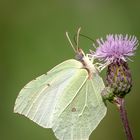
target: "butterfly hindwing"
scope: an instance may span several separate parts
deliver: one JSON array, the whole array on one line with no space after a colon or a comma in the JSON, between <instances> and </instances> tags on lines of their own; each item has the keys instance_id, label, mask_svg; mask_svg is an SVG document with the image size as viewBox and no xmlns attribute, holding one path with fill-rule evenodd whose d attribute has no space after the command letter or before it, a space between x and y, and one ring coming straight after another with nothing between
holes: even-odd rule
<instances>
[{"instance_id":1,"label":"butterfly hindwing","mask_svg":"<svg viewBox=\"0 0 140 140\"><path fill-rule=\"evenodd\" d=\"M65 109L59 116L55 121L55 125L53 126L53 130L56 136L59 140L64 140L62 139L69 140L88 140L89 137L92 132L97 126L103 118L105 115L107 110L105 105L103 101L102 102L101 92L104 88L105 87L103 82L101 78L98 74L94 74L92 79L87 79L83 86L76 93L73 99L74 100L71 100ZM75 81L72 86L71 88L73 89L78 83L80 81ZM58 104L58 109L61 108ZM98 85L98 84L100 84L100 89Z\"/></svg>"}]
</instances>

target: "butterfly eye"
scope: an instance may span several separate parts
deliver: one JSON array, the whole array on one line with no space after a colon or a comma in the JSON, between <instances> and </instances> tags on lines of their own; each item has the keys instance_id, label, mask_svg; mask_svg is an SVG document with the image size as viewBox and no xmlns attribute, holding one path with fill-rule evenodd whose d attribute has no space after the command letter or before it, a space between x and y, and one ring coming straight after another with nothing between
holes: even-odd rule
<instances>
[{"instance_id":1,"label":"butterfly eye","mask_svg":"<svg viewBox=\"0 0 140 140\"><path fill-rule=\"evenodd\" d=\"M82 49L78 48L77 52L76 53L75 59L79 61L82 61L83 57L85 57L85 55Z\"/></svg>"},{"instance_id":2,"label":"butterfly eye","mask_svg":"<svg viewBox=\"0 0 140 140\"><path fill-rule=\"evenodd\" d=\"M75 55L75 59L79 61L83 61L82 60L84 56L82 53L78 53Z\"/></svg>"}]
</instances>

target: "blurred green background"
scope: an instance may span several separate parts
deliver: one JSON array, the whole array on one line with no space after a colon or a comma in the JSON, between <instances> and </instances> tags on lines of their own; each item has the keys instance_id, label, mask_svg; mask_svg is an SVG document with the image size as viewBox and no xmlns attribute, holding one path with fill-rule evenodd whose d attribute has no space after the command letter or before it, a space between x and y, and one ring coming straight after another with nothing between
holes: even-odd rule
<instances>
[{"instance_id":1,"label":"blurred green background","mask_svg":"<svg viewBox=\"0 0 140 140\"><path fill-rule=\"evenodd\" d=\"M0 0L0 74L0 88L1 86L0 94L0 140L56 140L51 130L42 128L23 116L18 115L13 113L14 102L20 90L27 82L44 73L61 62L67 59L74 58L74 52L69 46L68 42L65 36L65 31L69 31L72 38L78 27L82 27L82 33L94 39L105 36L106 34L111 33L133 34L140 38L140 0L135 0L131 1L125 0L61 0L33 0L35 1L27 0ZM133 77L133 88L131 93L126 97L127 109L135 140L140 140L140 112L139 108L140 98L140 78L139 74L140 70L140 51L139 47L136 54L133 58L134 62L129 62ZM108 112L105 118L91 136L89 140L125 140L125 137L117 109L112 104L108 103ZM91 48L92 42L82 37L80 39L80 46L86 51Z\"/></svg>"}]
</instances>

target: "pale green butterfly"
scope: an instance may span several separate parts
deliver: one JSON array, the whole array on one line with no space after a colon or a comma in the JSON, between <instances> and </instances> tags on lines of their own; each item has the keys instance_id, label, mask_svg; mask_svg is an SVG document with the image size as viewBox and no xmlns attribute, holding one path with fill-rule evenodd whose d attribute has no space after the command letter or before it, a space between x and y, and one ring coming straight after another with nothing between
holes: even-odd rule
<instances>
[{"instance_id":1,"label":"pale green butterfly","mask_svg":"<svg viewBox=\"0 0 140 140\"><path fill-rule=\"evenodd\" d=\"M56 66L47 73L40 76L34 80L28 83L20 92L16 100L14 108L14 112L24 115L39 125L45 128L52 128L53 131L57 139L62 140L88 140L91 133L95 129L106 114L107 109L102 99L101 93L105 86L101 77L99 76L96 64L93 64L93 58L90 54L85 55L81 48L80 50L78 47L78 41L80 28L77 33L77 42L76 49L73 45L67 33L66 34L69 41L76 54L78 60L72 59L67 60Z\"/></svg>"}]
</instances>

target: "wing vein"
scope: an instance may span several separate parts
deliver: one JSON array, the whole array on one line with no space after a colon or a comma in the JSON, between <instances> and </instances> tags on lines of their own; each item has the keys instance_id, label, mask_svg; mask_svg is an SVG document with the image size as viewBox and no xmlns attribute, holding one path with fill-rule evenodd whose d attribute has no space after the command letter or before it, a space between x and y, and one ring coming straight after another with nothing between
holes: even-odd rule
<instances>
[{"instance_id":1,"label":"wing vein","mask_svg":"<svg viewBox=\"0 0 140 140\"><path fill-rule=\"evenodd\" d=\"M98 94L95 94L99 105L100 104L101 104L99 100L99 96L96 95ZM95 92L96 92L94 87L93 80L91 80L92 87L94 91Z\"/></svg>"},{"instance_id":2,"label":"wing vein","mask_svg":"<svg viewBox=\"0 0 140 140\"><path fill-rule=\"evenodd\" d=\"M87 76L81 85L78 89L75 95L68 103L60 113L58 116L58 119L61 115L65 110L71 103L76 97L79 92L86 82L88 78L88 76ZM55 130L54 131L55 133Z\"/></svg>"}]
</instances>

